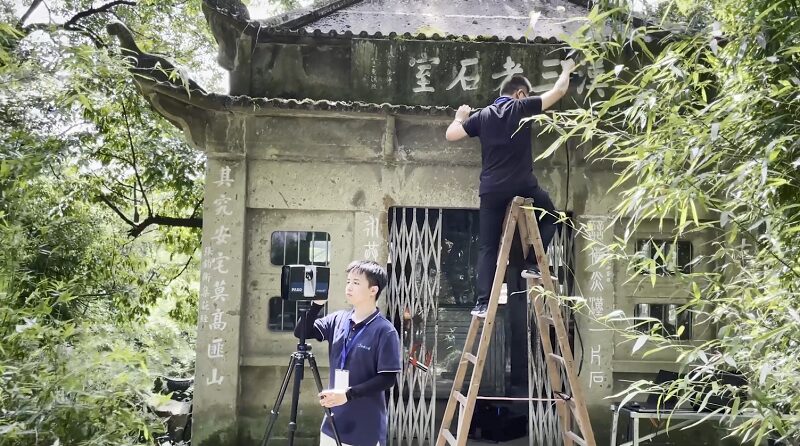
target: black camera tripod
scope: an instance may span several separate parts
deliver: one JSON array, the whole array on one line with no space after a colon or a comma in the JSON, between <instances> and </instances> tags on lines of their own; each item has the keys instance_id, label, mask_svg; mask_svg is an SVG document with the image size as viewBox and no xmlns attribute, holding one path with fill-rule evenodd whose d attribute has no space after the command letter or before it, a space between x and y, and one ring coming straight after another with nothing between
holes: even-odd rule
<instances>
[{"instance_id":1,"label":"black camera tripod","mask_svg":"<svg viewBox=\"0 0 800 446\"><path fill-rule=\"evenodd\" d=\"M305 334L307 314L308 310L303 310L299 321L303 327L297 349L291 356L290 362L275 402L270 414L270 419L260 446L266 446L270 438L273 427L279 415L279 411L289 383L294 372L294 379L292 393L292 400L289 425L288 426L288 446L293 446L295 433L297 429L297 413L301 382L304 376L304 364L307 359L313 373L318 393L323 390L322 383L315 359L310 347L306 342ZM335 423L333 414L330 408L324 408L325 412L330 422L337 446L342 445Z\"/></svg>"}]
</instances>

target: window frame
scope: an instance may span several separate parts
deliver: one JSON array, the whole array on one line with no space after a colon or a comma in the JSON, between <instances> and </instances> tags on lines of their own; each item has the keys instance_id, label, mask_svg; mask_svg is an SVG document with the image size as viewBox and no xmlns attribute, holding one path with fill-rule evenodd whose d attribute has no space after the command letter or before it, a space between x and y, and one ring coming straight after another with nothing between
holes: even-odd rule
<instances>
[{"instance_id":1,"label":"window frame","mask_svg":"<svg viewBox=\"0 0 800 446\"><path fill-rule=\"evenodd\" d=\"M643 257L643 261L647 262L652 261L656 262L655 274L662 277L670 277L680 274L691 274L693 271L693 265L694 245L691 240L679 240L650 237L648 238L637 238L635 244L635 252ZM657 251L651 248L645 253L645 249L648 245L652 246L659 245L667 247L662 249L664 253L664 257L656 257ZM680 264L679 261L681 257L681 246L688 247L688 256L685 264ZM672 253L676 246L674 270L669 270L674 266L667 263ZM640 275L650 275L650 269L641 268L639 272Z\"/></svg>"},{"instance_id":2,"label":"window frame","mask_svg":"<svg viewBox=\"0 0 800 446\"><path fill-rule=\"evenodd\" d=\"M691 311L686 311L678 312L681 306L680 304L667 302L640 302L634 304L633 319L638 331L647 334L651 333L656 323L660 324L659 335L666 337L675 337L681 341L689 341L693 340L694 332L693 328L694 320L693 315ZM653 316L654 312L652 307L657 306L663 307L660 312L661 316L660 318ZM671 323L669 313L675 311L675 323ZM680 336L676 335L680 326L686 327ZM647 306L647 314L642 314L643 306ZM671 331L669 327L675 327Z\"/></svg>"}]
</instances>

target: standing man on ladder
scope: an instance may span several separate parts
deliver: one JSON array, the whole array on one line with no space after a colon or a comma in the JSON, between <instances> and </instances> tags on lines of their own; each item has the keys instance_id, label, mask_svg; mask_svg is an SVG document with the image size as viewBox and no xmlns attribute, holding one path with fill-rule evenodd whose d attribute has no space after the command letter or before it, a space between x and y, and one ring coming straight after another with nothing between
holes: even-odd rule
<instances>
[{"instance_id":1,"label":"standing man on ladder","mask_svg":"<svg viewBox=\"0 0 800 446\"><path fill-rule=\"evenodd\" d=\"M524 76L513 76L501 85L499 97L490 105L471 115L471 106L463 105L457 110L455 118L446 131L446 140L456 141L468 136L480 138L482 153L482 170L480 175L479 250L477 265L477 302L471 315L486 318L491 290L496 267L503 222L508 204L516 196L533 198L535 207L543 209L536 215L545 250L555 234L557 220L554 214L555 208L547 192L540 188L533 173L532 138L530 124L520 127L520 120L539 114L551 107L568 92L570 74L575 68L575 63L571 58L561 62L562 72L552 89L539 96L529 96L531 92L531 83ZM530 273L539 274L535 259L529 268Z\"/></svg>"}]
</instances>

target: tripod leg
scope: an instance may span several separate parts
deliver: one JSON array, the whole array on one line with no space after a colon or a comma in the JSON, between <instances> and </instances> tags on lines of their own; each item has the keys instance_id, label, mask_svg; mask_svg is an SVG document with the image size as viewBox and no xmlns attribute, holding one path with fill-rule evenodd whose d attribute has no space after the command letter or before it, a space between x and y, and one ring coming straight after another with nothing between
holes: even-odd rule
<instances>
[{"instance_id":1,"label":"tripod leg","mask_svg":"<svg viewBox=\"0 0 800 446\"><path fill-rule=\"evenodd\" d=\"M308 359L315 381L319 393L323 390L322 383L315 359L313 355L309 355ZM325 408L325 412L331 424L332 429L337 446L342 446L342 444L335 424L333 412L329 408Z\"/></svg>"},{"instance_id":2,"label":"tripod leg","mask_svg":"<svg viewBox=\"0 0 800 446\"><path fill-rule=\"evenodd\" d=\"M296 363L298 362L298 359L293 355L290 360L289 366L286 372L277 397L273 407L270 413L270 419L261 442L261 446L265 446L269 440L273 428L279 414L280 406L284 397Z\"/></svg>"},{"instance_id":3,"label":"tripod leg","mask_svg":"<svg viewBox=\"0 0 800 446\"><path fill-rule=\"evenodd\" d=\"M304 367L305 355L300 355L294 364L295 370L294 375L294 379L292 393L292 399L290 417L290 421L288 427L288 446L294 446L294 439L297 428L297 414L302 380L304 373Z\"/></svg>"}]
</instances>

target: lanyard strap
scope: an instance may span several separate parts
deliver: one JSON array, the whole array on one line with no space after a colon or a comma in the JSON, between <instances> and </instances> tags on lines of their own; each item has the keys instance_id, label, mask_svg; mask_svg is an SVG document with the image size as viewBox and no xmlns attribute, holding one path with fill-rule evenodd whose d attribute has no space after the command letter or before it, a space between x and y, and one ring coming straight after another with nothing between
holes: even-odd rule
<instances>
[{"instance_id":1,"label":"lanyard strap","mask_svg":"<svg viewBox=\"0 0 800 446\"><path fill-rule=\"evenodd\" d=\"M344 339L344 343L343 348L340 354L339 363L339 369L344 369L345 364L348 353L352 350L352 346L356 345L356 341L359 336L363 333L366 328L367 323L358 330L349 343L347 342L349 330L345 327ZM348 348L348 344L350 344L350 348Z\"/></svg>"}]
</instances>

